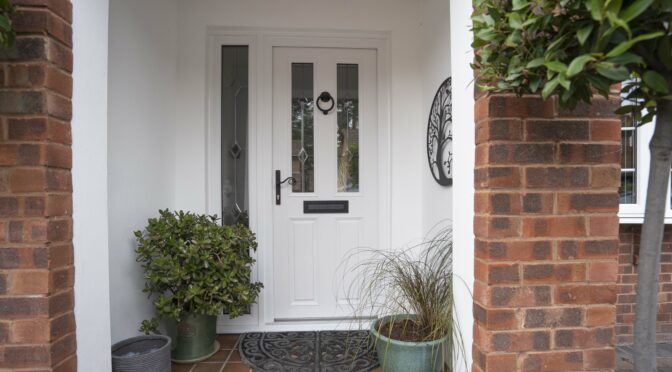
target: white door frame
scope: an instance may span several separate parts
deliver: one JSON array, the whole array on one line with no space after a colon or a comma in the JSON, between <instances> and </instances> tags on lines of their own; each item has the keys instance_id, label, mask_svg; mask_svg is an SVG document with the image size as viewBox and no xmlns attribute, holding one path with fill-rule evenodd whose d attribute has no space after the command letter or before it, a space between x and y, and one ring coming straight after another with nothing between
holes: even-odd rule
<instances>
[{"instance_id":1,"label":"white door frame","mask_svg":"<svg viewBox=\"0 0 672 372\"><path fill-rule=\"evenodd\" d=\"M349 323L307 321L303 322L275 322L273 304L273 223L274 183L272 155L272 95L273 47L299 47L365 49L375 49L377 54L379 169L379 245L387 248L390 244L391 220L390 212L391 194L390 142L391 138L389 55L389 32L368 32L305 30L286 30L232 27L208 27L206 94L206 199L207 213L221 215L221 139L220 135L221 115L220 99L221 95L221 45L249 46L249 147L250 227L256 232L259 246L255 256L257 260L253 273L253 280L261 281L264 286L257 305L253 306L251 314L232 320L221 316L218 320L217 331L221 333L234 333L257 330L266 331L331 329L349 327Z\"/></svg>"}]
</instances>

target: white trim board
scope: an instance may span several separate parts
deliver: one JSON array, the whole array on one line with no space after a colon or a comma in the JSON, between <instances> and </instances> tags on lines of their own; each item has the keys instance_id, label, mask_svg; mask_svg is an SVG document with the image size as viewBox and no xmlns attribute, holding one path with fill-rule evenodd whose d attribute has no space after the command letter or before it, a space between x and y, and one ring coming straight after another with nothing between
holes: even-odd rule
<instances>
[{"instance_id":1,"label":"white trim board","mask_svg":"<svg viewBox=\"0 0 672 372\"><path fill-rule=\"evenodd\" d=\"M390 73L389 32L332 31L328 30L284 30L226 27L208 27L206 93L206 160L207 213L221 214L220 175L221 144L220 135L220 104L221 80L219 49L224 45L245 45L249 47L249 145L250 228L256 232L259 248L255 255L257 263L253 272L253 280L261 281L265 286L257 305L253 306L251 314L233 320L222 317L218 320L217 331L227 333L258 330L292 330L351 329L358 326L350 322L329 321L276 322L274 318L273 299L273 201L274 185L272 155L272 59L274 47L313 47L363 49L377 50L378 115L379 121L379 217L379 243L381 247L390 247L391 221L391 156Z\"/></svg>"}]
</instances>

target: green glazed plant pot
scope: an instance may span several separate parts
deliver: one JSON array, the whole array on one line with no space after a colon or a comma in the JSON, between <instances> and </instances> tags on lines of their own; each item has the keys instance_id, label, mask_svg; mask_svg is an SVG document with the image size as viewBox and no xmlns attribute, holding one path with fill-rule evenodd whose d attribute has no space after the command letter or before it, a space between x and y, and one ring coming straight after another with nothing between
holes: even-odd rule
<instances>
[{"instance_id":1,"label":"green glazed plant pot","mask_svg":"<svg viewBox=\"0 0 672 372\"><path fill-rule=\"evenodd\" d=\"M444 364L444 350L446 346L447 336L437 340L426 342L410 342L391 339L378 332L379 325L391 320L395 320L412 318L415 316L409 315L394 315L381 318L372 323L370 331L376 343L377 352L380 364L384 372L441 372Z\"/></svg>"},{"instance_id":2,"label":"green glazed plant pot","mask_svg":"<svg viewBox=\"0 0 672 372\"><path fill-rule=\"evenodd\" d=\"M216 338L216 316L187 314L180 318L179 322L169 317L166 322L167 331L172 340L171 358L173 362L180 363L195 363L207 359L218 351L220 346Z\"/></svg>"}]
</instances>

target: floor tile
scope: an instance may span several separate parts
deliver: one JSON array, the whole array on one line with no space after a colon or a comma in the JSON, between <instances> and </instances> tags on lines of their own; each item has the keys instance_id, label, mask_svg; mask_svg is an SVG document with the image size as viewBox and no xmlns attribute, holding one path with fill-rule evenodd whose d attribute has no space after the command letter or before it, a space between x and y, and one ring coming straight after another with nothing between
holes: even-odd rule
<instances>
[{"instance_id":1,"label":"floor tile","mask_svg":"<svg viewBox=\"0 0 672 372\"><path fill-rule=\"evenodd\" d=\"M251 370L250 368L245 365L241 363L228 363L225 367L222 372L250 372Z\"/></svg>"},{"instance_id":2,"label":"floor tile","mask_svg":"<svg viewBox=\"0 0 672 372\"><path fill-rule=\"evenodd\" d=\"M241 335L218 335L217 338L220 344L220 348L223 349L234 349L240 336Z\"/></svg>"},{"instance_id":3,"label":"floor tile","mask_svg":"<svg viewBox=\"0 0 672 372\"><path fill-rule=\"evenodd\" d=\"M241 362L240 354L238 350L233 350L228 360L230 362Z\"/></svg>"},{"instance_id":4,"label":"floor tile","mask_svg":"<svg viewBox=\"0 0 672 372\"><path fill-rule=\"evenodd\" d=\"M206 361L209 362L213 362L218 361L225 362L228 358L231 353L232 350L220 350L216 353Z\"/></svg>"},{"instance_id":5,"label":"floor tile","mask_svg":"<svg viewBox=\"0 0 672 372\"><path fill-rule=\"evenodd\" d=\"M192 368L195 365L191 364L177 364L173 363L172 366L172 372L189 372Z\"/></svg>"},{"instance_id":6,"label":"floor tile","mask_svg":"<svg viewBox=\"0 0 672 372\"><path fill-rule=\"evenodd\" d=\"M224 364L225 363L218 362L220 363L211 363L203 362L205 363L200 363L195 366L192 370L192 372L220 372Z\"/></svg>"}]
</instances>

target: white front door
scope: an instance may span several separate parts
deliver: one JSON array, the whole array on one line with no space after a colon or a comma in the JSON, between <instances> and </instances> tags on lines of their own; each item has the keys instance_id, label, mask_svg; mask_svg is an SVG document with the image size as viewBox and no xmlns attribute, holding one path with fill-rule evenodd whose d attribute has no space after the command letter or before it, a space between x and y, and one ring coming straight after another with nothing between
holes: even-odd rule
<instances>
[{"instance_id":1,"label":"white front door","mask_svg":"<svg viewBox=\"0 0 672 372\"><path fill-rule=\"evenodd\" d=\"M276 172L274 179L283 180L291 176L295 182L285 182L277 188L273 215L274 223L273 261L274 275L274 316L276 321L293 320L341 319L354 315L348 302L356 302L349 289L354 276L353 270L344 270L343 262L353 250L365 248L378 249L379 225L378 189L379 185L376 51L363 49L309 48L277 48L273 48L273 165ZM357 264L353 255L349 260L349 268Z\"/></svg>"}]
</instances>

